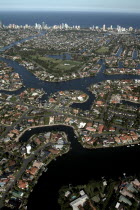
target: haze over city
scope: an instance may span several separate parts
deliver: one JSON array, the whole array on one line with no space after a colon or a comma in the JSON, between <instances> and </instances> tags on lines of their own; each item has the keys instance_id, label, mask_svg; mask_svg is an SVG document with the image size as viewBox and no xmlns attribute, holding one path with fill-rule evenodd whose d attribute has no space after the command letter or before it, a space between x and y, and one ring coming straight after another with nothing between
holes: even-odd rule
<instances>
[{"instance_id":1,"label":"haze over city","mask_svg":"<svg viewBox=\"0 0 140 210\"><path fill-rule=\"evenodd\" d=\"M40 1L34 0L23 0L25 1L19 0L1 0L0 3L0 11L17 11L21 10L25 11L29 10L38 11L36 10L43 11L100 11L109 12L107 11L114 12L140 12L140 1L138 0L113 0L115 1L109 0L73 0L69 1L61 0L53 0L49 1L41 0Z\"/></svg>"}]
</instances>

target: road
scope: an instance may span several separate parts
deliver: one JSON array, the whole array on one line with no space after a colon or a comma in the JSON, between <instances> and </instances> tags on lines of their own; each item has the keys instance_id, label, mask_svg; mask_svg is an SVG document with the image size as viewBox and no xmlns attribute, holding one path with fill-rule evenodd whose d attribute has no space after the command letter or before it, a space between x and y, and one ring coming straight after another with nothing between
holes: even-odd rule
<instances>
[{"instance_id":1,"label":"road","mask_svg":"<svg viewBox=\"0 0 140 210\"><path fill-rule=\"evenodd\" d=\"M35 156L43 149L52 145L52 143L46 143L48 144L44 144L37 149L34 153L35 154L31 154L28 158L24 159L22 164L19 170L14 179L15 180L10 181L6 187L6 189L1 199L0 200L0 210L4 205L5 198L7 194L12 188L15 184L20 178L27 168L28 164L32 161L35 160Z\"/></svg>"}]
</instances>

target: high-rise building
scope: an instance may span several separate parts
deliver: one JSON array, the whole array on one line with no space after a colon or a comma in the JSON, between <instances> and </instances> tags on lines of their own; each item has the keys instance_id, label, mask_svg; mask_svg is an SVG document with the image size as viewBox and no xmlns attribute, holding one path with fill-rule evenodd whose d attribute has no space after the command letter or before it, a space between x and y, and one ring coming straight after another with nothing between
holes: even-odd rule
<instances>
[{"instance_id":1,"label":"high-rise building","mask_svg":"<svg viewBox=\"0 0 140 210\"><path fill-rule=\"evenodd\" d=\"M40 24L36 23L35 24L35 29L36 29L40 30L42 26Z\"/></svg>"},{"instance_id":2,"label":"high-rise building","mask_svg":"<svg viewBox=\"0 0 140 210\"><path fill-rule=\"evenodd\" d=\"M133 27L129 27L129 31L133 31Z\"/></svg>"},{"instance_id":3,"label":"high-rise building","mask_svg":"<svg viewBox=\"0 0 140 210\"><path fill-rule=\"evenodd\" d=\"M67 23L65 23L65 28L68 29L69 27Z\"/></svg>"},{"instance_id":4,"label":"high-rise building","mask_svg":"<svg viewBox=\"0 0 140 210\"><path fill-rule=\"evenodd\" d=\"M61 25L62 29L64 29L65 25L63 22Z\"/></svg>"},{"instance_id":5,"label":"high-rise building","mask_svg":"<svg viewBox=\"0 0 140 210\"><path fill-rule=\"evenodd\" d=\"M107 30L106 29L105 23L103 26L103 31Z\"/></svg>"},{"instance_id":6,"label":"high-rise building","mask_svg":"<svg viewBox=\"0 0 140 210\"><path fill-rule=\"evenodd\" d=\"M4 27L3 26L2 21L0 21L0 28Z\"/></svg>"},{"instance_id":7,"label":"high-rise building","mask_svg":"<svg viewBox=\"0 0 140 210\"><path fill-rule=\"evenodd\" d=\"M42 22L42 29L46 28L45 27L45 22Z\"/></svg>"}]
</instances>

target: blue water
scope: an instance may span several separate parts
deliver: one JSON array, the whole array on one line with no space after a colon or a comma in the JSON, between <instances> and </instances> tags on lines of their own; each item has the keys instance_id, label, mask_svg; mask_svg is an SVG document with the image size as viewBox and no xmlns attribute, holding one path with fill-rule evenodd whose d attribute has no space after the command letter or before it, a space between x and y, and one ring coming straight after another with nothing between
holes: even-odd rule
<instances>
[{"instance_id":1,"label":"blue water","mask_svg":"<svg viewBox=\"0 0 140 210\"><path fill-rule=\"evenodd\" d=\"M111 25L113 25L114 28L118 25L120 25L127 28L131 26L135 28L140 28L140 14L126 13L114 13L108 12L110 13L93 12L46 12L17 12L6 12L2 11L4 12L0 12L0 19L3 23L3 24L7 25L11 23L22 25L28 24L33 25L36 23L42 23L43 21L50 26L63 23L66 23L71 26L75 25L79 25L82 27L90 27L94 25L98 25L100 27L104 26L102 25L106 24L107 27Z\"/></svg>"},{"instance_id":2,"label":"blue water","mask_svg":"<svg viewBox=\"0 0 140 210\"><path fill-rule=\"evenodd\" d=\"M138 54L136 50L133 51L132 59L137 59Z\"/></svg>"}]
</instances>

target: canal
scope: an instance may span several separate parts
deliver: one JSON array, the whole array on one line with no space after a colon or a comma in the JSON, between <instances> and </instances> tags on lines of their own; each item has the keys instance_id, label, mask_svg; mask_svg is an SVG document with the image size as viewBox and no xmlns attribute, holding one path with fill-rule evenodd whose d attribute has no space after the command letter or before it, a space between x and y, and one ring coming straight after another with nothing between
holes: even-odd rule
<instances>
[{"instance_id":1,"label":"canal","mask_svg":"<svg viewBox=\"0 0 140 210\"><path fill-rule=\"evenodd\" d=\"M63 131L68 135L68 139L71 143L71 147L70 151L66 154L57 158L57 159L52 161L48 166L48 170L42 174L37 183L33 191L30 195L28 202L28 210L40 209L55 210L59 210L60 208L57 202L58 195L58 191L61 186L70 184L74 185L81 184L86 184L89 180L94 179L99 179L104 176L108 178L117 178L125 173L128 175L132 175L139 174L139 169L138 165L140 154L140 146L136 145L133 147L121 147L98 149L90 150L82 147L80 143L79 143L72 127L59 125L61 126L55 126L39 128L35 128L30 131L28 131L21 137L20 141L27 141L34 134L46 132L51 131Z\"/></svg>"},{"instance_id":2,"label":"canal","mask_svg":"<svg viewBox=\"0 0 140 210\"><path fill-rule=\"evenodd\" d=\"M42 209L53 210L59 210L59 207L57 203L58 191L62 185L77 184L86 184L89 180L94 179L98 179L103 176L115 178L122 175L124 172L128 175L138 174L140 171L138 165L139 165L140 151L140 146L128 147L122 147L98 149L91 150L83 148L75 136L73 128L66 126L60 126L56 126L39 128L35 128L30 131L25 132L19 141L27 141L34 134L55 130L56 131L64 131L68 135L68 139L71 143L71 147L70 151L66 154L57 158L57 159L52 161L48 166L47 172L44 172L40 178L33 191L30 195L28 203L28 210ZM62 82L50 82L42 81L37 78L30 72L24 67L20 65L15 61L7 59L1 57L0 59L7 63L10 66L14 68L15 72L18 72L21 77L23 81L24 87L19 90L15 91L0 91L9 94L20 94L24 89L29 88L36 88L43 89L46 94L42 98L42 100L47 100L50 95L58 91L65 90L80 90L88 94L89 98L85 103L81 104L73 104L73 107L77 107L84 110L88 110L96 97L92 93L88 91L88 87L92 84L108 80L135 79L140 79L140 76L134 75L104 75L105 66L104 62L105 61L101 60L102 67L98 74L94 77L83 78ZM122 49L119 49L117 56L121 54Z\"/></svg>"}]
</instances>

